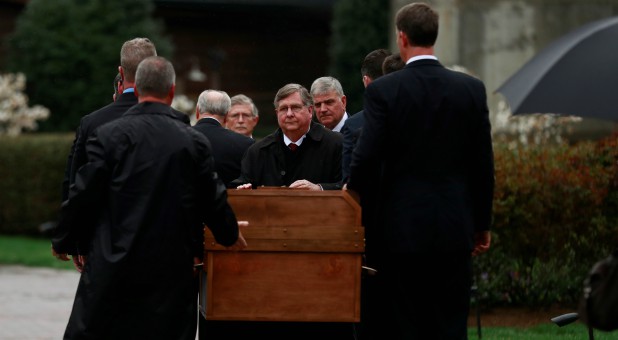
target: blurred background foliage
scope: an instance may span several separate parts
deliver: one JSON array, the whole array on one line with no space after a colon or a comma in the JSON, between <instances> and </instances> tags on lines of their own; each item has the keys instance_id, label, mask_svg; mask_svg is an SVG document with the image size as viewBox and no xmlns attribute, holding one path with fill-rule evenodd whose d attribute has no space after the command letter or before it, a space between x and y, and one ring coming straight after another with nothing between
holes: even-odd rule
<instances>
[{"instance_id":1,"label":"blurred background foliage","mask_svg":"<svg viewBox=\"0 0 618 340\"><path fill-rule=\"evenodd\" d=\"M0 220L0 234L12 235L41 236L38 227L44 222L57 220L61 199L61 186L68 154L73 140L73 134L38 134L23 134L18 137L0 136L0 179Z\"/></svg>"},{"instance_id":2,"label":"blurred background foliage","mask_svg":"<svg viewBox=\"0 0 618 340\"><path fill-rule=\"evenodd\" d=\"M364 88L360 71L361 64L367 54L376 49L382 48L389 49L389 34L395 34L389 16L389 6L385 6L383 0L340 0L335 3L333 10L332 33L330 53L330 74L339 80L347 97L347 113L353 114L361 110L363 106L363 100Z\"/></svg>"},{"instance_id":3,"label":"blurred background foliage","mask_svg":"<svg viewBox=\"0 0 618 340\"><path fill-rule=\"evenodd\" d=\"M171 40L163 35L164 27L151 16L154 8L151 0L91 0L87 1L65 0L30 0L17 21L15 30L8 40L9 50L7 61L7 71L15 73L20 72L25 74L28 82L27 92L31 103L45 106L51 111L50 118L40 124L40 131L74 131L81 117L97 108L109 103L113 92L113 82L120 60L119 50L124 41L137 37L150 37L157 47L158 54L169 58L173 50ZM108 88L92 84L109 84Z\"/></svg>"}]
</instances>

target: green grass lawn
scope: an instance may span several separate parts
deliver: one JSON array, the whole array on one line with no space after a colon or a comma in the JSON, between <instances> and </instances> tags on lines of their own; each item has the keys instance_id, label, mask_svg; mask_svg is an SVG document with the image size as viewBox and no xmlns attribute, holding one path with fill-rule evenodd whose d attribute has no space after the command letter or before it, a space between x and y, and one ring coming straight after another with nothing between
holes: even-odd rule
<instances>
[{"instance_id":1,"label":"green grass lawn","mask_svg":"<svg viewBox=\"0 0 618 340\"><path fill-rule=\"evenodd\" d=\"M588 339L588 332L586 326L578 322L561 327L555 325L548 322L548 323L529 328L492 327L482 328L482 339L487 340L571 340L583 340ZM594 331L594 340L605 340L618 339L618 332L607 333L599 331ZM468 334L469 340L479 339L475 328L468 328Z\"/></svg>"},{"instance_id":2,"label":"green grass lawn","mask_svg":"<svg viewBox=\"0 0 618 340\"><path fill-rule=\"evenodd\" d=\"M67 269L75 270L71 261L60 261L53 257L51 253L51 244L50 240L42 238L32 238L20 236L0 236L0 264L18 264L28 266Z\"/></svg>"},{"instance_id":3,"label":"green grass lawn","mask_svg":"<svg viewBox=\"0 0 618 340\"><path fill-rule=\"evenodd\" d=\"M67 262L56 260L51 254L51 245L49 239L24 237L18 236L0 236L0 264L14 264L37 267L59 268L62 269L74 270L71 260ZM574 339L583 340L588 339L587 330L584 325L578 322L563 327L559 327L549 322L548 323L529 328L491 327L481 327L482 335L481 339L492 340L537 340ZM603 340L618 339L618 332L610 333L595 331L594 335L596 340ZM470 340L478 339L478 336L476 327L469 327L468 334Z\"/></svg>"}]
</instances>

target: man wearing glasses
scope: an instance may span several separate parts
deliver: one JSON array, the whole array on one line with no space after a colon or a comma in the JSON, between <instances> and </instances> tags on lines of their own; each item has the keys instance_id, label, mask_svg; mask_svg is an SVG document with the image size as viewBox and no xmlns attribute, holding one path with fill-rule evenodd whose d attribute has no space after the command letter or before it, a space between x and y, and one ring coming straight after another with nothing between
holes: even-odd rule
<instances>
[{"instance_id":1,"label":"man wearing glasses","mask_svg":"<svg viewBox=\"0 0 618 340\"><path fill-rule=\"evenodd\" d=\"M333 132L320 124L312 122L313 104L312 98L307 89L300 84L287 84L277 92L274 102L279 128L273 133L258 141L249 148L242 161L240 177L232 183L239 189L249 189L261 186L282 186L310 190L333 190L340 189L342 145L342 136L338 133Z\"/></svg>"},{"instance_id":2,"label":"man wearing glasses","mask_svg":"<svg viewBox=\"0 0 618 340\"><path fill-rule=\"evenodd\" d=\"M231 97L231 107L225 118L225 124L226 128L240 134L253 138L253 131L259 120L258 110L251 98L243 94L239 94Z\"/></svg>"}]
</instances>

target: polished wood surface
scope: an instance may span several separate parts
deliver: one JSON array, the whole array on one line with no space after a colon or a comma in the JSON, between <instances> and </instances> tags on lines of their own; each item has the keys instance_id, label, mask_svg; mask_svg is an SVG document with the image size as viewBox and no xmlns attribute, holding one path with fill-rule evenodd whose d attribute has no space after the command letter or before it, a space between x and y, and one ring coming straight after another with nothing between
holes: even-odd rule
<instances>
[{"instance_id":1,"label":"polished wood surface","mask_svg":"<svg viewBox=\"0 0 618 340\"><path fill-rule=\"evenodd\" d=\"M207 273L201 291L207 295L201 301L207 319L217 320L292 321L313 321L358 322L360 317L360 297L361 257L364 250L364 230L360 223L361 211L357 201L345 191L311 191L282 188L264 188L257 190L228 190L229 200L239 220L248 220L249 226L241 230L249 245L244 251L229 251L215 242L209 230L205 228L206 250L204 265Z\"/></svg>"}]
</instances>

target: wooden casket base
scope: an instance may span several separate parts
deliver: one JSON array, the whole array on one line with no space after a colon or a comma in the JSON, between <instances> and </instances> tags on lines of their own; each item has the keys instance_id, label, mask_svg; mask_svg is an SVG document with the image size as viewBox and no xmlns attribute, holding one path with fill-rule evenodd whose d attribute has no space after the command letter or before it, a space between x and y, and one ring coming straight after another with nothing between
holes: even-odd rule
<instances>
[{"instance_id":1,"label":"wooden casket base","mask_svg":"<svg viewBox=\"0 0 618 340\"><path fill-rule=\"evenodd\" d=\"M358 322L360 318L360 291L362 263L362 253L364 249L364 232L360 222L360 207L345 191L328 191L316 192L291 190L246 190L229 191L229 200L239 220L249 220L250 226L241 230L249 246L243 251L230 251L215 243L212 234L206 229L206 251L204 265L206 275L202 275L200 305L203 314L209 320L285 321L338 322ZM269 216L273 214L282 215L281 202L295 205L293 221L285 216Z\"/></svg>"}]
</instances>

